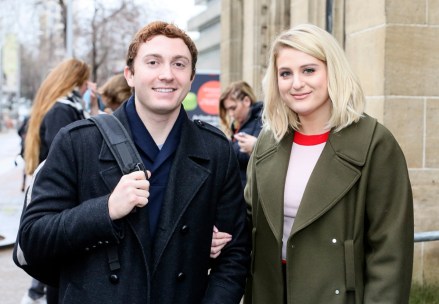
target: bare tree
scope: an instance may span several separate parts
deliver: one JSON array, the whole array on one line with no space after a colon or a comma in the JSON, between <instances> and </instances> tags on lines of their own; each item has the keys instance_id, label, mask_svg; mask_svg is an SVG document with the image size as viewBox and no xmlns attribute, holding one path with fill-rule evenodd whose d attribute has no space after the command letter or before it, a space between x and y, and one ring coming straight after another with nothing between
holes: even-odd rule
<instances>
[{"instance_id":1,"label":"bare tree","mask_svg":"<svg viewBox=\"0 0 439 304\"><path fill-rule=\"evenodd\" d=\"M71 0L73 5L73 56L84 60L91 65L91 79L100 85L109 77L123 69L128 45L135 32L153 16L157 18L169 16L169 12L164 8L152 8L149 1L119 0L99 0L77 1ZM22 42L24 46L21 56L22 60L22 75L21 80L24 96L31 98L49 70L64 58L66 53L67 19L68 0L22 0L28 7L27 12L34 15L33 22L20 32L25 33L31 28L38 33L30 35L26 38L35 40ZM15 0L0 0L0 4L8 3L14 6ZM29 44L33 47L28 49Z\"/></svg>"},{"instance_id":2,"label":"bare tree","mask_svg":"<svg viewBox=\"0 0 439 304\"><path fill-rule=\"evenodd\" d=\"M119 61L123 59L127 43L128 43L124 37L127 37L127 33L133 34L133 28L138 29L138 20L140 8L131 1L121 1L119 5L113 9L109 10L100 2L95 0L95 7L90 26L91 48L89 53L92 70L92 78L95 82L99 78L103 79L108 77L108 68L101 68L111 66L112 61ZM100 75L98 75L98 71L101 71Z\"/></svg>"}]
</instances>

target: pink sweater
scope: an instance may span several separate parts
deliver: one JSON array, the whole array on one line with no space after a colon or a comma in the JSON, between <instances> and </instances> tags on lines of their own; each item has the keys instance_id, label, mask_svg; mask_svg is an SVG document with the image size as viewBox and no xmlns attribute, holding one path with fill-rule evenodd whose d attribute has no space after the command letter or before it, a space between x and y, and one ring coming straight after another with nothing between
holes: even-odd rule
<instances>
[{"instance_id":1,"label":"pink sweater","mask_svg":"<svg viewBox=\"0 0 439 304\"><path fill-rule=\"evenodd\" d=\"M316 135L305 135L299 132L295 132L286 179L285 183L284 198L284 222L283 239L282 258L286 260L286 245L298 210L307 184L313 170L329 136L329 130L327 133Z\"/></svg>"}]
</instances>

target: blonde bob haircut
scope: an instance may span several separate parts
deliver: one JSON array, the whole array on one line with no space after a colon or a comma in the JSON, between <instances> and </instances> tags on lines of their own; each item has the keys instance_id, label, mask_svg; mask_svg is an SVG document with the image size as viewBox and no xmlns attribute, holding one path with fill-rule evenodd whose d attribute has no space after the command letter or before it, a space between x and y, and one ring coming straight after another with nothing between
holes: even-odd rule
<instances>
[{"instance_id":1,"label":"blonde bob haircut","mask_svg":"<svg viewBox=\"0 0 439 304\"><path fill-rule=\"evenodd\" d=\"M324 30L314 25L308 24L301 24L282 33L275 39L272 45L267 70L262 83L265 97L265 103L263 113L264 128L272 131L276 140L280 141L290 128L297 131L300 127L300 121L298 115L287 107L282 100L278 88L278 75L276 62L280 50L284 48L292 48L314 57L325 63L327 67L328 92L332 105L330 118L327 124L327 128L337 132L357 121L362 117L364 110L365 98L359 82L352 70L343 51L333 36Z\"/></svg>"}]
</instances>

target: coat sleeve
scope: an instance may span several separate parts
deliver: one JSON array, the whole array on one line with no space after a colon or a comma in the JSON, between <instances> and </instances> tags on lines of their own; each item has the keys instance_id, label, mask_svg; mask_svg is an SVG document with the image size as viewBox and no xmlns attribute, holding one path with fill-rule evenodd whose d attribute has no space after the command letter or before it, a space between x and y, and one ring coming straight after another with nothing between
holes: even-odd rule
<instances>
[{"instance_id":1,"label":"coat sleeve","mask_svg":"<svg viewBox=\"0 0 439 304\"><path fill-rule=\"evenodd\" d=\"M397 142L387 129L382 127L377 129L377 133L369 155L370 169L366 196L365 225L365 262L364 303L392 303L396 304L408 303L411 283L413 255L414 222L413 213L413 201L410 182L405 158Z\"/></svg>"},{"instance_id":2,"label":"coat sleeve","mask_svg":"<svg viewBox=\"0 0 439 304\"><path fill-rule=\"evenodd\" d=\"M95 198L80 202L80 173L78 167L78 153L74 153L76 149L81 149L79 144L73 145L69 132L64 127L55 138L47 159L35 178L32 190L31 200L24 215L19 230L22 250L29 264L38 263L50 264L84 251L88 247L94 245L99 240L105 240L111 243L119 241L115 232L109 214L107 203L108 195Z\"/></svg>"},{"instance_id":3,"label":"coat sleeve","mask_svg":"<svg viewBox=\"0 0 439 304\"><path fill-rule=\"evenodd\" d=\"M213 260L208 287L202 303L209 304L221 303L222 304L238 304L243 296L250 260L250 238L248 228L246 221L246 210L236 157L234 156L231 147L229 151L226 175L222 189L222 194L217 205L217 214L216 219L217 225L222 231L226 231L232 234L232 239L223 249L219 257Z\"/></svg>"},{"instance_id":4,"label":"coat sleeve","mask_svg":"<svg viewBox=\"0 0 439 304\"><path fill-rule=\"evenodd\" d=\"M237 141L232 141L232 143L233 149L237 157L240 169L241 168L246 168L250 157L247 153L239 151L241 150Z\"/></svg>"}]
</instances>

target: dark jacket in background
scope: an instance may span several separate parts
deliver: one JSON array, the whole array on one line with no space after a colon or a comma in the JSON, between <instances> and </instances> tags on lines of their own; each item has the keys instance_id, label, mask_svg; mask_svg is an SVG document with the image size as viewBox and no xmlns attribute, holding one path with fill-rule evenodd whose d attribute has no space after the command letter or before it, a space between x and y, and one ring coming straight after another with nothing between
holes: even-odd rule
<instances>
[{"instance_id":1,"label":"dark jacket in background","mask_svg":"<svg viewBox=\"0 0 439 304\"><path fill-rule=\"evenodd\" d=\"M258 102L253 104L252 103L250 110L249 117L246 121L240 128L238 132L241 132L257 137L261 131L262 127L262 116L263 102ZM240 148L238 142L232 138L233 148L238 158L239 165L240 169L240 173L241 181L244 188L246 181L246 175L247 167L250 157L250 155L244 152L240 152ZM232 129L233 133L236 131Z\"/></svg>"},{"instance_id":2,"label":"dark jacket in background","mask_svg":"<svg viewBox=\"0 0 439 304\"><path fill-rule=\"evenodd\" d=\"M66 97L58 100L46 114L43 119L40 129L40 137L41 141L40 152L40 162L46 159L50 147L55 136L61 128L66 126L71 123L85 118L79 93L74 91Z\"/></svg>"}]
</instances>

